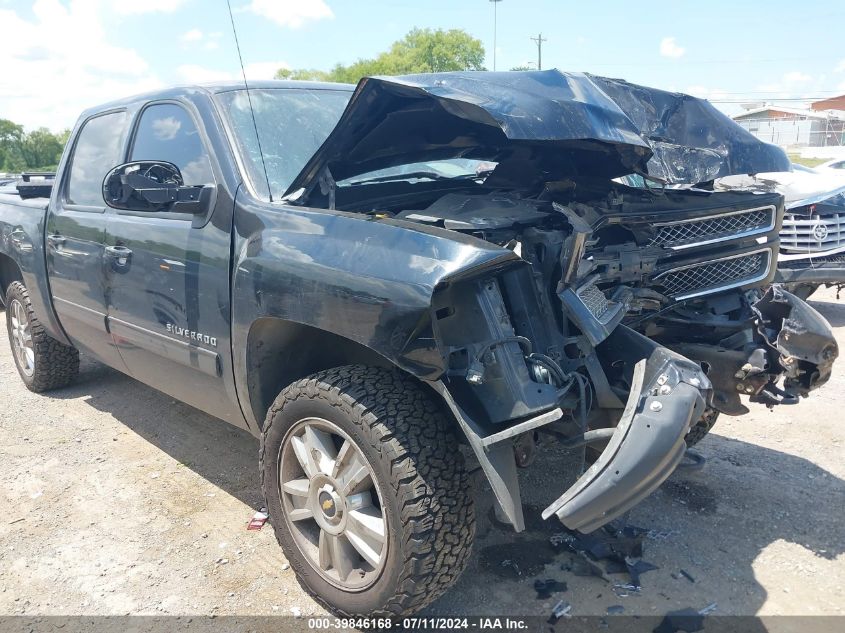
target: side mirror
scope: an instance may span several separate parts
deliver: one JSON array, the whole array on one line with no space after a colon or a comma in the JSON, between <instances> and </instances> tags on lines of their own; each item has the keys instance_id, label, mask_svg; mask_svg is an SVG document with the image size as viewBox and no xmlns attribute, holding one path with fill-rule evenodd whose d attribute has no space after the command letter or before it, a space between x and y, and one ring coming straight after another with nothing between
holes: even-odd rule
<instances>
[{"instance_id":1,"label":"side mirror","mask_svg":"<svg viewBox=\"0 0 845 633\"><path fill-rule=\"evenodd\" d=\"M214 186L185 186L179 167L171 163L162 161L134 161L115 167L106 176L103 182L103 195L105 203L110 207L122 210L149 212L169 212L186 213L198 215L206 213L210 207Z\"/></svg>"}]
</instances>

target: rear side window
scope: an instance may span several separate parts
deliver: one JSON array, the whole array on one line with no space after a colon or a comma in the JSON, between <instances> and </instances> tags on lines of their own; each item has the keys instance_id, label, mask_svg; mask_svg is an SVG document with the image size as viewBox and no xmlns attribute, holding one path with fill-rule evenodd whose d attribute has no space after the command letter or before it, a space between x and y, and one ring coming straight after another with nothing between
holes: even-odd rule
<instances>
[{"instance_id":1,"label":"rear side window","mask_svg":"<svg viewBox=\"0 0 845 633\"><path fill-rule=\"evenodd\" d=\"M67 203L105 208L102 192L102 183L107 173L121 163L122 145L127 118L126 112L116 112L89 119L83 126L78 136L71 161L70 179L67 190Z\"/></svg>"},{"instance_id":2,"label":"rear side window","mask_svg":"<svg viewBox=\"0 0 845 633\"><path fill-rule=\"evenodd\" d=\"M211 184L214 182L209 157L197 128L188 112L179 105L168 103L153 105L145 109L141 116L131 152L131 161L146 160L171 162L181 170L185 185L190 186Z\"/></svg>"}]
</instances>

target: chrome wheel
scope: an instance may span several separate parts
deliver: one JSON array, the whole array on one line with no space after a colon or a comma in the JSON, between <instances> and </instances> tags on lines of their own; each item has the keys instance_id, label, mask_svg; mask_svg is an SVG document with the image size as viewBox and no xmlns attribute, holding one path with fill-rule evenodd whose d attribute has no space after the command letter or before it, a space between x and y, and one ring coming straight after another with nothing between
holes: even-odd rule
<instances>
[{"instance_id":1,"label":"chrome wheel","mask_svg":"<svg viewBox=\"0 0 845 633\"><path fill-rule=\"evenodd\" d=\"M332 584L344 590L363 590L375 582L383 569L387 551L387 523L384 517L382 499L373 471L359 447L335 424L321 418L306 418L293 426L283 441L280 453L279 474L282 505L289 528L297 544L316 571Z\"/></svg>"},{"instance_id":2,"label":"chrome wheel","mask_svg":"<svg viewBox=\"0 0 845 633\"><path fill-rule=\"evenodd\" d=\"M11 339L13 350L21 370L28 376L33 376L35 369L35 354L30 323L25 307L18 299L13 299L9 306L11 325Z\"/></svg>"}]
</instances>

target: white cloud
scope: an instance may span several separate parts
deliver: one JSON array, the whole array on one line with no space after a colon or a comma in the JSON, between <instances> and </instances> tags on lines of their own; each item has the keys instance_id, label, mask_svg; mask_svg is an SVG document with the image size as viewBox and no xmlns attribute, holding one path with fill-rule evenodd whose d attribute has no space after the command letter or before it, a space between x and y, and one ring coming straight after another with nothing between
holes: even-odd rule
<instances>
[{"instance_id":1,"label":"white cloud","mask_svg":"<svg viewBox=\"0 0 845 633\"><path fill-rule=\"evenodd\" d=\"M839 62L835 68L835 72L845 72L845 59L844 59Z\"/></svg>"},{"instance_id":2,"label":"white cloud","mask_svg":"<svg viewBox=\"0 0 845 633\"><path fill-rule=\"evenodd\" d=\"M180 130L181 128L181 122L172 116L163 118L155 119L152 125L153 133L154 137L158 140L167 141L174 139Z\"/></svg>"},{"instance_id":3,"label":"white cloud","mask_svg":"<svg viewBox=\"0 0 845 633\"><path fill-rule=\"evenodd\" d=\"M296 29L300 28L307 22L334 18L334 13L324 0L252 0L246 9L259 16L268 18L281 26Z\"/></svg>"},{"instance_id":4,"label":"white cloud","mask_svg":"<svg viewBox=\"0 0 845 633\"><path fill-rule=\"evenodd\" d=\"M246 75L248 80L264 80L273 79L277 71L282 68L289 69L290 67L286 62L280 61L272 61L268 62L257 62L246 64L245 69Z\"/></svg>"},{"instance_id":5,"label":"white cloud","mask_svg":"<svg viewBox=\"0 0 845 633\"><path fill-rule=\"evenodd\" d=\"M186 0L111 0L111 4L112 8L116 13L126 15L134 15L150 13L172 13L185 4Z\"/></svg>"},{"instance_id":6,"label":"white cloud","mask_svg":"<svg viewBox=\"0 0 845 633\"><path fill-rule=\"evenodd\" d=\"M102 23L102 4L91 0L73 0L68 6L56 0L37 0L32 5L33 19L24 19L13 10L0 8L0 22L3 26L3 35L0 39L0 59L9 60L0 76L0 110L3 116L31 128L45 126L55 130L71 126L83 109L127 95L153 89L162 85L144 58L135 50L110 43Z\"/></svg>"},{"instance_id":7,"label":"white cloud","mask_svg":"<svg viewBox=\"0 0 845 633\"><path fill-rule=\"evenodd\" d=\"M221 81L242 81L243 77L239 68L228 70L210 68L195 64L186 64L177 66L176 71L181 80L186 83L203 83ZM290 67L285 61L269 61L267 62L257 62L246 64L244 68L248 80L253 81L273 79L277 70Z\"/></svg>"},{"instance_id":8,"label":"white cloud","mask_svg":"<svg viewBox=\"0 0 845 633\"><path fill-rule=\"evenodd\" d=\"M710 88L700 85L693 85L686 88L684 92L696 97L713 101L722 101L727 99L728 93L724 89L718 88Z\"/></svg>"},{"instance_id":9,"label":"white cloud","mask_svg":"<svg viewBox=\"0 0 845 633\"><path fill-rule=\"evenodd\" d=\"M182 42L195 42L200 41L204 38L203 32L199 29L194 28L188 31L179 37Z\"/></svg>"},{"instance_id":10,"label":"white cloud","mask_svg":"<svg viewBox=\"0 0 845 633\"><path fill-rule=\"evenodd\" d=\"M806 74L799 71L793 71L786 73L783 77L783 83L787 84L804 83L812 81L812 77Z\"/></svg>"},{"instance_id":11,"label":"white cloud","mask_svg":"<svg viewBox=\"0 0 845 633\"><path fill-rule=\"evenodd\" d=\"M222 36L222 32L215 32L205 33L199 29L195 28L186 32L179 38L184 47L200 47L210 51L219 47L219 41Z\"/></svg>"},{"instance_id":12,"label":"white cloud","mask_svg":"<svg viewBox=\"0 0 845 633\"><path fill-rule=\"evenodd\" d=\"M176 67L176 73L184 83L202 83L218 81L226 81L238 79L240 75L229 71L210 68L195 64L184 64Z\"/></svg>"},{"instance_id":13,"label":"white cloud","mask_svg":"<svg viewBox=\"0 0 845 633\"><path fill-rule=\"evenodd\" d=\"M681 58L685 53L685 49L677 44L675 37L665 37L661 40L659 50L661 56L672 58Z\"/></svg>"}]
</instances>

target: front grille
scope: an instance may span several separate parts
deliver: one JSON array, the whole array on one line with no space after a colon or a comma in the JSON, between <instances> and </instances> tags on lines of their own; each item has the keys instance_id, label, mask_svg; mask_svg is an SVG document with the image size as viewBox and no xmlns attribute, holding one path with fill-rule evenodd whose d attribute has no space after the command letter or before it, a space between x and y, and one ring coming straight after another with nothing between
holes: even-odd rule
<instances>
[{"instance_id":1,"label":"front grille","mask_svg":"<svg viewBox=\"0 0 845 633\"><path fill-rule=\"evenodd\" d=\"M780 242L782 251L788 254L823 252L845 245L845 214L830 214L811 217L793 214L784 216L783 226L780 235Z\"/></svg>"},{"instance_id":2,"label":"front grille","mask_svg":"<svg viewBox=\"0 0 845 633\"><path fill-rule=\"evenodd\" d=\"M595 317L600 320L608 308L608 302L606 296L594 283L590 283L577 290L576 294L582 302Z\"/></svg>"},{"instance_id":3,"label":"front grille","mask_svg":"<svg viewBox=\"0 0 845 633\"><path fill-rule=\"evenodd\" d=\"M778 263L778 268L797 269L811 268L816 265L831 264L845 264L845 253L837 253L839 254L814 256L808 258L780 261Z\"/></svg>"},{"instance_id":4,"label":"front grille","mask_svg":"<svg viewBox=\"0 0 845 633\"><path fill-rule=\"evenodd\" d=\"M677 249L753 235L771 230L775 223L775 206L768 206L738 212L661 224L656 224L657 233L647 246L658 246Z\"/></svg>"},{"instance_id":5,"label":"front grille","mask_svg":"<svg viewBox=\"0 0 845 633\"><path fill-rule=\"evenodd\" d=\"M765 279L768 273L770 257L767 249L746 254L682 267L664 272L654 278L663 288L666 295L679 300L712 293Z\"/></svg>"}]
</instances>

